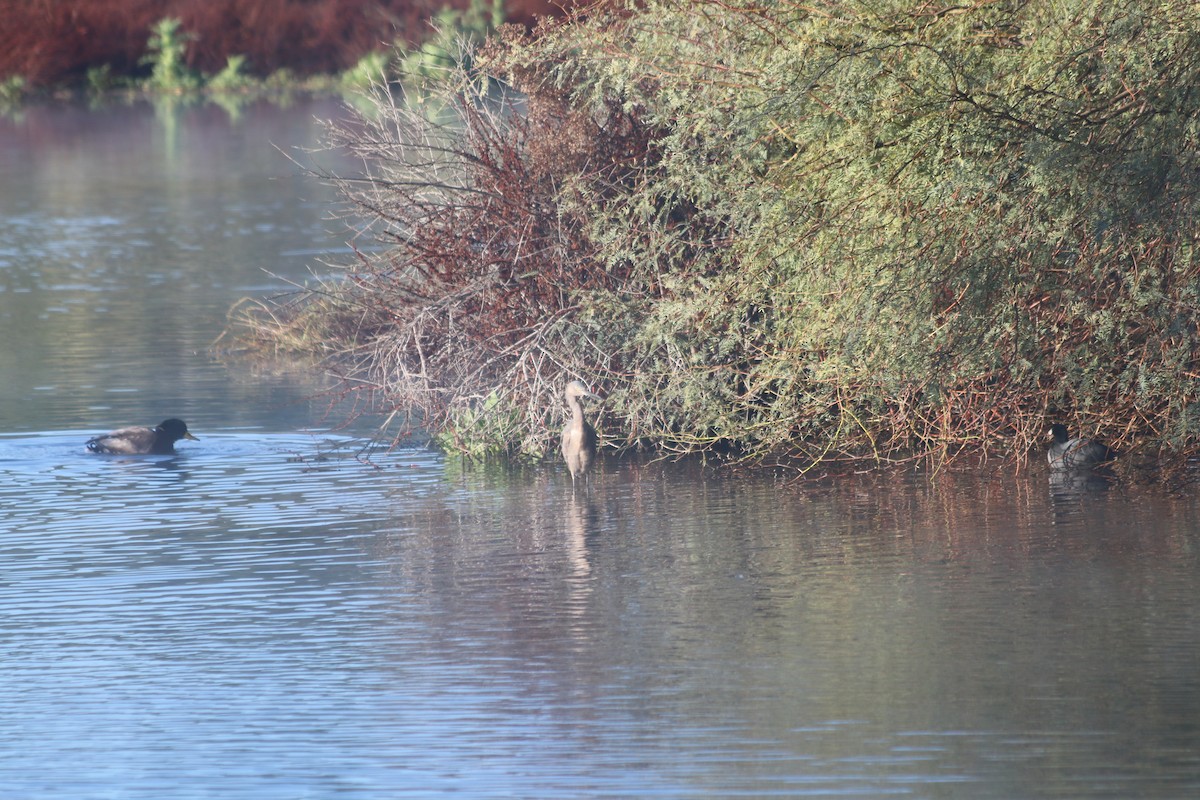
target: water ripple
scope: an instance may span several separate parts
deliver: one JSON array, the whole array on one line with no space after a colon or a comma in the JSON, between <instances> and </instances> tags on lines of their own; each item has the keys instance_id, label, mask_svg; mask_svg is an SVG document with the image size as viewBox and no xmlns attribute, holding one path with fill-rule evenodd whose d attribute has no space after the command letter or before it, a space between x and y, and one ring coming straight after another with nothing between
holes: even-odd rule
<instances>
[{"instance_id":1,"label":"water ripple","mask_svg":"<svg viewBox=\"0 0 1200 800\"><path fill-rule=\"evenodd\" d=\"M1084 527L1061 525L1042 486L1023 484L1010 493L977 479L933 491L925 483L787 489L769 481L720 478L690 467L605 464L591 493L573 494L561 469L477 468L414 449L358 460L359 443L340 436L215 431L170 457L98 457L83 452L84 432L0 435L0 660L0 794L16 797L419 797L453 793L475 797L925 796L967 784L973 797L1037 795L1029 780L1047 760L1072 766L1052 793L1061 796L1169 796L1200 772L1190 728L1177 724L1194 710L1196 657L1195 530L1187 521L1141 541L1145 509L1109 496ZM1133 732L1122 708L1092 703L1116 685L1146 714Z\"/></svg>"}]
</instances>

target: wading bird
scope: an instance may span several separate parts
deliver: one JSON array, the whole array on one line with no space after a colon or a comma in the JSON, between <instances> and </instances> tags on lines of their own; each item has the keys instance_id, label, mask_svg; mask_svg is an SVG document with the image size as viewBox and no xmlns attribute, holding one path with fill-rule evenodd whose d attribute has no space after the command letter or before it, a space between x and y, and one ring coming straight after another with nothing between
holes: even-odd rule
<instances>
[{"instance_id":1,"label":"wading bird","mask_svg":"<svg viewBox=\"0 0 1200 800\"><path fill-rule=\"evenodd\" d=\"M1046 455L1051 468L1060 470L1087 469L1112 460L1116 457L1116 453L1101 442L1082 438L1069 438L1067 427L1055 422L1048 431L1053 440Z\"/></svg>"},{"instance_id":2,"label":"wading bird","mask_svg":"<svg viewBox=\"0 0 1200 800\"><path fill-rule=\"evenodd\" d=\"M87 441L86 448L93 453L104 454L150 454L167 455L175 453L174 444L181 439L198 440L195 436L188 432L186 424L182 420L173 418L166 420L155 427L135 426L119 429Z\"/></svg>"},{"instance_id":3,"label":"wading bird","mask_svg":"<svg viewBox=\"0 0 1200 800\"><path fill-rule=\"evenodd\" d=\"M561 443L562 454L572 478L573 488L577 478L585 478L597 452L597 436L595 430L585 419L581 398L602 399L589 391L581 381L572 381L566 386L564 395L572 416L562 432Z\"/></svg>"}]
</instances>

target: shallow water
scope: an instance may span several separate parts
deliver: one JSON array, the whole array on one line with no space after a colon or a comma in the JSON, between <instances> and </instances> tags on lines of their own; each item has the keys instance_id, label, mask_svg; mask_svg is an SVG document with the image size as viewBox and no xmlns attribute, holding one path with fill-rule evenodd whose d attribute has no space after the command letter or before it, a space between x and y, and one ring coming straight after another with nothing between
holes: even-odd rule
<instances>
[{"instance_id":1,"label":"shallow water","mask_svg":"<svg viewBox=\"0 0 1200 800\"><path fill-rule=\"evenodd\" d=\"M36 110L22 122L1 122L0 324L10 346L0 364L0 797L30 798L643 797L1186 798L1200 794L1200 512L1193 497L1106 483L1052 486L1043 472L860 477L798 486L670 463L606 462L590 491L575 494L558 465L465 467L421 448L370 453L361 439L329 431L323 403L304 400L318 384L296 374L256 374L210 359L204 351L239 295L283 286L258 270L303 277L314 252L337 254L339 237L323 234L321 192L266 155L315 135L309 119L337 108L256 109L234 124L196 110L172 122L177 156L162 156L164 122L148 109L124 109L94 133L84 112ZM201 441L180 443L176 457L110 457L85 454L83 441L118 424L153 421L183 415ZM54 215L73 223L111 214L66 248L26 236ZM78 185L77 205L62 209L63 173ZM181 195L176 212L160 208L172 191Z\"/></svg>"},{"instance_id":2,"label":"shallow water","mask_svg":"<svg viewBox=\"0 0 1200 800\"><path fill-rule=\"evenodd\" d=\"M978 476L787 490L766 479L734 479L676 465L610 464L590 493L573 498L565 474L552 469L455 468L427 451L397 451L360 462L353 442L323 436L212 434L173 457L92 457L81 454L79 434L0 439L0 500L6 511L0 629L7 678L0 690L0 785L16 796L423 796L452 791L475 797L708 796L1183 797L1199 789L1200 606L1197 602L1195 507L1141 504L1115 494L1055 503L1044 486Z\"/></svg>"},{"instance_id":3,"label":"shallow water","mask_svg":"<svg viewBox=\"0 0 1200 800\"><path fill-rule=\"evenodd\" d=\"M311 410L291 407L310 393L314 385L243 365L231 370L211 357L210 346L226 327L229 308L243 298L277 294L328 270L320 261L345 259L347 234L329 218L337 203L332 189L308 178L284 153L308 160L312 166L345 166L335 155L307 156L298 149L315 145L321 132L317 119L345 113L332 101L284 110L262 103L248 107L235 122L214 105L156 109L143 105L92 110L61 106L31 108L16 120L0 119L0 347L0 430L44 431L77 426L106 430L125 424L154 424L171 415L185 418L194 429L265 424L283 432L310 423Z\"/></svg>"}]
</instances>

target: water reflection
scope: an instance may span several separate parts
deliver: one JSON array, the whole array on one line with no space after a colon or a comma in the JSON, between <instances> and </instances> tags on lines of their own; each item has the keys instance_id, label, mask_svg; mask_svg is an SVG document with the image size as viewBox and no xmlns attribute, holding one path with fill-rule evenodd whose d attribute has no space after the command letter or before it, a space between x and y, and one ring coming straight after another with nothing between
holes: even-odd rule
<instances>
[{"instance_id":1,"label":"water reflection","mask_svg":"<svg viewBox=\"0 0 1200 800\"><path fill-rule=\"evenodd\" d=\"M1115 482L1115 476L1109 471L1086 469L1088 470L1049 470L1048 479L1052 494L1056 497L1063 500L1084 498L1089 495L1105 492L1112 488Z\"/></svg>"},{"instance_id":2,"label":"water reflection","mask_svg":"<svg viewBox=\"0 0 1200 800\"><path fill-rule=\"evenodd\" d=\"M589 493L580 499L573 491L571 496L567 501L567 510L566 517L568 534L567 549L573 568L573 576L578 579L587 577L591 573L590 550L595 545L594 534L598 519L598 511Z\"/></svg>"},{"instance_id":3,"label":"water reflection","mask_svg":"<svg viewBox=\"0 0 1200 800\"><path fill-rule=\"evenodd\" d=\"M422 450L380 452L361 462L362 441L322 429L326 404L305 401L315 386L303 375L223 365L203 354L236 298L272 286L260 269L302 278L314 253L330 253L322 191L288 171L271 146L310 129L314 108L283 112L250 107L235 127L217 111L183 110L169 136L145 109L86 115L38 110L0 130L0 181L0 199L0 492L0 795L15 797L513 797L744 797L755 796L1188 797L1200 790L1200 555L1200 516L1192 493L1140 494L1131 488L1049 487L1045 474L1015 475L1008 471L870 476L798 485L673 463L605 463L591 490L574 496L561 466L464 465ZM82 450L92 434L180 415L201 438L172 457L98 458Z\"/></svg>"},{"instance_id":4,"label":"water reflection","mask_svg":"<svg viewBox=\"0 0 1200 800\"><path fill-rule=\"evenodd\" d=\"M226 311L241 297L284 287L284 280L304 280L321 254L335 258L346 238L327 218L335 200L332 190L306 178L277 148L312 147L320 140L316 115L337 116L337 103L283 110L264 105L248 108L240 124L232 125L219 108L199 107L180 110L170 136L146 105L89 111L67 107L31 108L20 121L0 120L0 183L10 189L0 194L0 333L7 345L0 353L0 430L48 430L82 423L103 427L178 414L206 425L261 424L263 414L244 412L266 406L281 409L283 431L308 421L312 410L291 408L315 385L298 386L294 377L258 385L261 376L213 363L205 353L226 323Z\"/></svg>"},{"instance_id":5,"label":"water reflection","mask_svg":"<svg viewBox=\"0 0 1200 800\"><path fill-rule=\"evenodd\" d=\"M0 502L8 509L0 590L0 643L11 677L0 690L0 750L0 785L16 791L28 769L71 755L74 772L133 797L158 796L181 767L211 787L287 796L300 790L368 797L399 792L562 797L606 795L717 796L804 792L876 795L965 785L973 796L1170 796L1200 773L1179 747L1197 743L1196 524L1195 503L1151 504L1102 493L1106 516L1056 526L1038 481L974 475L862 480L798 487L667 464L609 464L591 495L573 496L564 470L451 464L424 450L376 454L374 467L355 460L358 444L342 437L212 433L175 458L103 459L83 455L78 433L0 437ZM108 733L82 746L74 732L83 724ZM41 778L61 795L71 784ZM235 751L240 771L224 771Z\"/></svg>"}]
</instances>

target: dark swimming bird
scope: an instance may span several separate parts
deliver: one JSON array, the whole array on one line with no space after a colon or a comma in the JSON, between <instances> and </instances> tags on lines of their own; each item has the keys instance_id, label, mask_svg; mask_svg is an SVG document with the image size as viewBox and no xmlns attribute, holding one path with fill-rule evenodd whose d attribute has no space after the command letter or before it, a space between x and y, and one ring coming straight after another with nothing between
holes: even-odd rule
<instances>
[{"instance_id":1,"label":"dark swimming bird","mask_svg":"<svg viewBox=\"0 0 1200 800\"><path fill-rule=\"evenodd\" d=\"M182 420L173 418L166 420L153 428L142 426L125 427L87 441L86 446L89 451L100 454L150 454L167 455L175 453L174 444L181 439L198 440L187 429L186 425Z\"/></svg>"},{"instance_id":2,"label":"dark swimming bird","mask_svg":"<svg viewBox=\"0 0 1200 800\"><path fill-rule=\"evenodd\" d=\"M571 410L572 417L562 431L561 450L574 486L576 478L585 477L593 462L597 449L597 436L595 430L585 419L581 398L602 399L589 391L581 381L572 381L565 387L565 399Z\"/></svg>"},{"instance_id":3,"label":"dark swimming bird","mask_svg":"<svg viewBox=\"0 0 1200 800\"><path fill-rule=\"evenodd\" d=\"M1048 461L1052 469L1087 469L1112 460L1116 457L1117 453L1101 442L1080 438L1070 439L1065 425L1054 423L1049 430L1052 441L1047 454Z\"/></svg>"}]
</instances>

